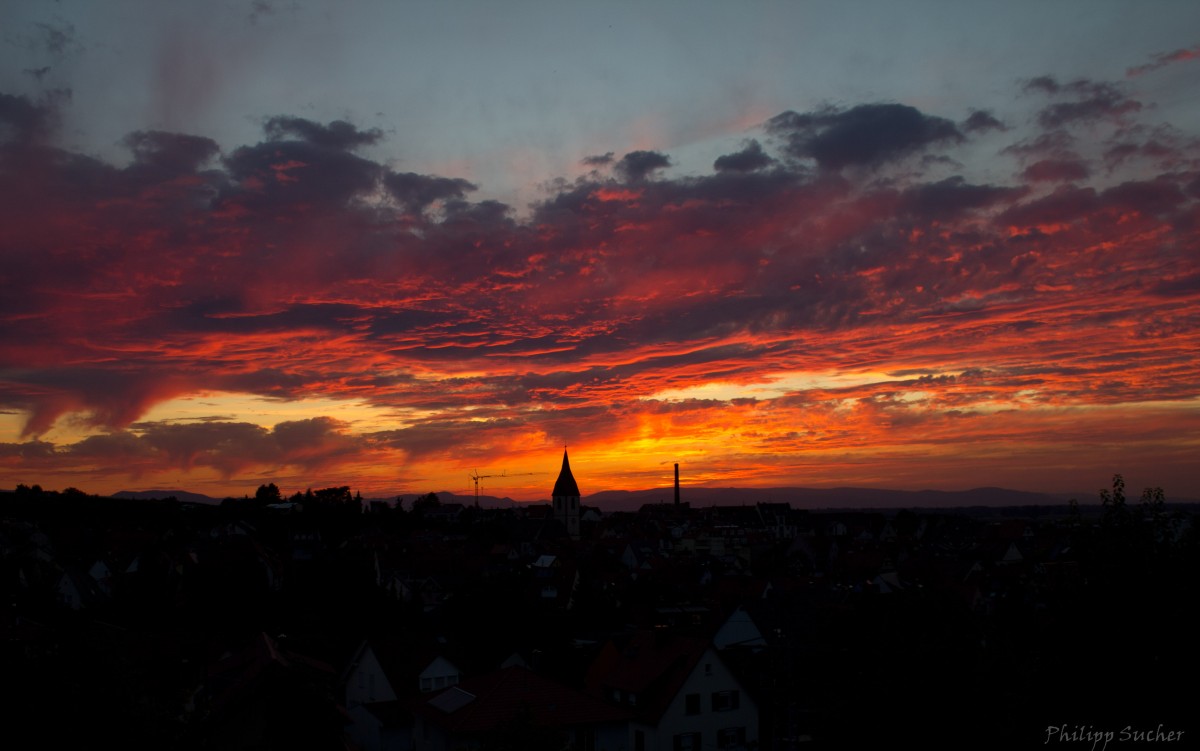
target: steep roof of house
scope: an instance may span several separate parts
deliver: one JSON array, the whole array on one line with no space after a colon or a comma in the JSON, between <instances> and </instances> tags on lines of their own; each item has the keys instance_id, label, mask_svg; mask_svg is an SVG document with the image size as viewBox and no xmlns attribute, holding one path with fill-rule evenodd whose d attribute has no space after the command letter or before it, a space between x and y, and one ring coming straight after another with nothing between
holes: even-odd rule
<instances>
[{"instance_id":1,"label":"steep roof of house","mask_svg":"<svg viewBox=\"0 0 1200 751\"><path fill-rule=\"evenodd\" d=\"M207 685L212 694L211 707L217 711L261 689L262 685L272 674L287 677L280 680L297 684L302 683L309 677L317 676L322 681L333 679L334 669L322 661L285 649L274 639L264 633L260 634L241 650L222 659L207 669Z\"/></svg>"},{"instance_id":2,"label":"steep roof of house","mask_svg":"<svg viewBox=\"0 0 1200 751\"><path fill-rule=\"evenodd\" d=\"M578 486L570 468L567 452L564 448L562 465L559 476L556 481L551 495L555 497L568 496L578 497L581 495L579 491Z\"/></svg>"},{"instance_id":3,"label":"steep roof of house","mask_svg":"<svg viewBox=\"0 0 1200 751\"><path fill-rule=\"evenodd\" d=\"M417 711L428 720L463 734L476 734L494 730L525 712L535 725L545 727L563 727L623 721L632 717L632 713L604 702L539 675L521 666L512 666L495 672L467 679L418 705Z\"/></svg>"},{"instance_id":4,"label":"steep roof of house","mask_svg":"<svg viewBox=\"0 0 1200 751\"><path fill-rule=\"evenodd\" d=\"M446 660L457 667L460 655L455 654L453 649L431 643L415 643L410 639L405 641L382 639L373 639L361 643L340 678L343 685L347 682L368 649L373 652L393 692L399 697L412 697L419 693L419 677L422 671L439 658Z\"/></svg>"},{"instance_id":5,"label":"steep roof of house","mask_svg":"<svg viewBox=\"0 0 1200 751\"><path fill-rule=\"evenodd\" d=\"M637 695L637 711L642 717L655 722L661 717L709 648L708 641L689 637L667 636L657 632L641 631L607 643L590 667L586 679L587 690L594 695L603 696L613 689Z\"/></svg>"}]
</instances>

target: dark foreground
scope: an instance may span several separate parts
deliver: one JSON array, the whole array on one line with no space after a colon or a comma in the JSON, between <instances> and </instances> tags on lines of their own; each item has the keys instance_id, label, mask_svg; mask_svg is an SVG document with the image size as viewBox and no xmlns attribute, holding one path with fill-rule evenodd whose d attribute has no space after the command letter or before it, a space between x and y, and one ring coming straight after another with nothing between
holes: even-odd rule
<instances>
[{"instance_id":1,"label":"dark foreground","mask_svg":"<svg viewBox=\"0 0 1200 751\"><path fill-rule=\"evenodd\" d=\"M897 747L1106 749L1194 747L1200 736L1195 720L1198 544L1191 513L1166 506L1155 493L1127 502L1119 484L1090 515L1064 506L991 516L986 511L804 512L777 503L732 507L647 506L638 512L586 515L577 541L543 507L481 511L427 498L401 509L363 505L344 488L327 488L290 505L245 498L209 508L164 501L127 501L29 490L0 496L0 583L7 603L0 624L5 682L15 693L6 706L8 740L34 735L51 748L428 748L433 742L419 733L436 690L418 680L431 655L454 664L465 685L515 662L566 690L603 702L621 703L592 680L605 653L651 633L657 646L686 641L713 648L757 713L757 726L718 737L731 748L812 749ZM585 748L595 738L544 725L535 711L464 735L442 721L449 743L476 748ZM396 686L394 702L366 707L383 734L364 735L358 702L347 694L366 645L372 645ZM627 702L605 722L665 723L667 716ZM728 643L732 621L748 638Z\"/></svg>"}]
</instances>

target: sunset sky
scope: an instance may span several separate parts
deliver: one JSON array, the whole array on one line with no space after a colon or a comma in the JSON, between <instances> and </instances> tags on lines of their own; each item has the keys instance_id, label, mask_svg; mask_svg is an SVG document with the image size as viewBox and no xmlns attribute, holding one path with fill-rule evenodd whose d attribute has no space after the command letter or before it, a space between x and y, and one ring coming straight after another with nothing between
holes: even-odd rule
<instances>
[{"instance_id":1,"label":"sunset sky","mask_svg":"<svg viewBox=\"0 0 1200 751\"><path fill-rule=\"evenodd\" d=\"M523 500L547 499L566 445L582 493L669 485L675 461L688 485L968 489L984 485L1095 496L1119 471L1135 494L1153 484L1175 499L1200 495L1200 2L1106 2L198 2L0 1L0 489L23 483L101 493L164 487L238 497L272 481L286 492L346 484L370 497L472 488L469 473L487 474L480 492Z\"/></svg>"}]
</instances>

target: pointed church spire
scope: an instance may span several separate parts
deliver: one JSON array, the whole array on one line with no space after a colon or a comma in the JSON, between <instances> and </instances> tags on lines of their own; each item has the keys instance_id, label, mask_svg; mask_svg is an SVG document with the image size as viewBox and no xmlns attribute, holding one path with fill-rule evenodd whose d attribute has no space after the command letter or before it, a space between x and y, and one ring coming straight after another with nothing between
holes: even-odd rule
<instances>
[{"instance_id":1,"label":"pointed church spire","mask_svg":"<svg viewBox=\"0 0 1200 751\"><path fill-rule=\"evenodd\" d=\"M575 479L571 471L567 454L567 450L564 447L564 452L561 471L555 483L552 493L552 497L580 497L580 493Z\"/></svg>"}]
</instances>

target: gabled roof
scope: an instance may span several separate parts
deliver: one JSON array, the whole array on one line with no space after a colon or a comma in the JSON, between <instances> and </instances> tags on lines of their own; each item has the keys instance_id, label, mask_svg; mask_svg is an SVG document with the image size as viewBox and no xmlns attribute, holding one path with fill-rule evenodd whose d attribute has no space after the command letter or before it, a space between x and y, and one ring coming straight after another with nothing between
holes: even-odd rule
<instances>
[{"instance_id":1,"label":"gabled roof","mask_svg":"<svg viewBox=\"0 0 1200 751\"><path fill-rule=\"evenodd\" d=\"M367 650L372 651L393 692L397 697L415 696L419 690L419 680L421 673L438 660L444 660L459 669L455 661L447 656L447 651L432 644L417 644L379 639L373 639L360 644L339 679L345 684L357 668Z\"/></svg>"},{"instance_id":2,"label":"gabled roof","mask_svg":"<svg viewBox=\"0 0 1200 751\"><path fill-rule=\"evenodd\" d=\"M564 449L562 465L559 475L555 483L552 493L552 497L580 497L580 493L575 479L571 471L566 449Z\"/></svg>"},{"instance_id":3,"label":"gabled roof","mask_svg":"<svg viewBox=\"0 0 1200 751\"><path fill-rule=\"evenodd\" d=\"M619 639L610 640L603 648L588 671L586 683L589 692L597 696L604 696L612 690L635 694L637 712L644 718L657 723L710 647L707 641L688 637L668 636L659 632L641 631Z\"/></svg>"},{"instance_id":4,"label":"gabled roof","mask_svg":"<svg viewBox=\"0 0 1200 751\"><path fill-rule=\"evenodd\" d=\"M734 611L720 626L713 638L714 646L718 649L723 649L731 647L740 648L758 648L765 647L767 643L759 627L751 616L743 607L739 606Z\"/></svg>"},{"instance_id":5,"label":"gabled roof","mask_svg":"<svg viewBox=\"0 0 1200 751\"><path fill-rule=\"evenodd\" d=\"M565 727L625 721L633 714L539 675L523 667L513 666L495 672L470 678L418 705L416 711L428 721L464 734L478 734L494 730L526 712L535 725L543 727Z\"/></svg>"},{"instance_id":6,"label":"gabled roof","mask_svg":"<svg viewBox=\"0 0 1200 751\"><path fill-rule=\"evenodd\" d=\"M236 653L227 656L208 668L207 688L212 692L212 709L217 710L236 702L239 698L253 693L261 688L264 677L270 670L289 675L292 682L300 682L299 676L319 676L321 680L332 680L334 671L332 667L318 660L286 649L280 646L276 640L264 633L260 634L245 647Z\"/></svg>"}]
</instances>

